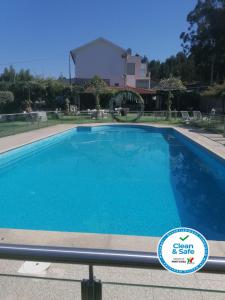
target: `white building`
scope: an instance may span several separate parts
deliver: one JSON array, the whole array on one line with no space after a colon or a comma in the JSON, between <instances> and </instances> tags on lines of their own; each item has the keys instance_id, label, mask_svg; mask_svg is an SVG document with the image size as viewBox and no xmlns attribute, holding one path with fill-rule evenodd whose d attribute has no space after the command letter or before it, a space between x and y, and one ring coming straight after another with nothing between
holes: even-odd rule
<instances>
[{"instance_id":1,"label":"white building","mask_svg":"<svg viewBox=\"0 0 225 300\"><path fill-rule=\"evenodd\" d=\"M147 63L143 61L142 57L138 55L133 56L130 50L126 50L115 44L103 38L99 38L75 49L70 52L75 65L75 82L79 83L88 81L96 75L107 81L110 86L127 87L125 86L149 89L150 87L150 75L147 70Z\"/></svg>"}]
</instances>

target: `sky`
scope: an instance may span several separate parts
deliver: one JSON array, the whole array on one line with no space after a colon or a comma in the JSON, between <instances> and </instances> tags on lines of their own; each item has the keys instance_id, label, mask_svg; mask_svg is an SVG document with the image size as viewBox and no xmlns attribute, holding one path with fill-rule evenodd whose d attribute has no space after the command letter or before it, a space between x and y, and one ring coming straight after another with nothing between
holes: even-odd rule
<instances>
[{"instance_id":1,"label":"sky","mask_svg":"<svg viewBox=\"0 0 225 300\"><path fill-rule=\"evenodd\" d=\"M18 70L22 68L29 69L36 75L57 77L61 74L68 77L68 61L69 51L98 37L104 37L124 48L131 48L134 53L147 56L150 60L155 59L163 60L181 50L180 33L187 30L188 24L186 20L187 15L195 6L198 0L110 0L35 0L1 0L0 5L0 73L11 64Z\"/></svg>"}]
</instances>

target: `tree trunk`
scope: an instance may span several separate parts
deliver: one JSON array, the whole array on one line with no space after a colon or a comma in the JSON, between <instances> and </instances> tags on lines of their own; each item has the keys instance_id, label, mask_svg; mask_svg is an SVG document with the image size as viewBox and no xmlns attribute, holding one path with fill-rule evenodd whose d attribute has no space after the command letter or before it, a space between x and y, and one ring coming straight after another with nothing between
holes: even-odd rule
<instances>
[{"instance_id":1,"label":"tree trunk","mask_svg":"<svg viewBox=\"0 0 225 300\"><path fill-rule=\"evenodd\" d=\"M172 93L170 90L168 94L167 105L167 120L170 120L171 118L171 112L172 98Z\"/></svg>"},{"instance_id":2,"label":"tree trunk","mask_svg":"<svg viewBox=\"0 0 225 300\"><path fill-rule=\"evenodd\" d=\"M212 59L211 68L210 81L210 85L212 85L214 81L214 71L215 59L214 58Z\"/></svg>"},{"instance_id":3,"label":"tree trunk","mask_svg":"<svg viewBox=\"0 0 225 300\"><path fill-rule=\"evenodd\" d=\"M96 119L99 119L100 117L100 98L99 94L95 94L96 108L97 112L96 113Z\"/></svg>"}]
</instances>

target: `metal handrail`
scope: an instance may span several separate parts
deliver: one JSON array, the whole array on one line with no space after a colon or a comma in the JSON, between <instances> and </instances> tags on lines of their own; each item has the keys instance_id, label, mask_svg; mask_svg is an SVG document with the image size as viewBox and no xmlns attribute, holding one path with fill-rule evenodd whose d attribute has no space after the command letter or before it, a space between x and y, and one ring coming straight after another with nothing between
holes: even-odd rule
<instances>
[{"instance_id":1,"label":"metal handrail","mask_svg":"<svg viewBox=\"0 0 225 300\"><path fill-rule=\"evenodd\" d=\"M100 266L123 267L153 269L164 269L160 263L156 253L151 252L116 250L97 249L50 246L19 245L15 244L0 244L0 259L26 260L35 261L52 262L56 263L77 264ZM220 257L210 256L205 266L199 271L214 273L225 273L225 257Z\"/></svg>"},{"instance_id":2,"label":"metal handrail","mask_svg":"<svg viewBox=\"0 0 225 300\"><path fill-rule=\"evenodd\" d=\"M41 246L8 244L0 244L0 259L24 260L48 262L59 263L89 265L89 279L83 279L81 282L81 300L102 300L102 282L94 277L94 273L93 266L127 267L132 268L157 269L164 269L160 263L156 253L135 251L116 250L112 250L85 248L75 248L51 246ZM199 271L214 273L225 273L225 257L210 257L204 267Z\"/></svg>"}]
</instances>

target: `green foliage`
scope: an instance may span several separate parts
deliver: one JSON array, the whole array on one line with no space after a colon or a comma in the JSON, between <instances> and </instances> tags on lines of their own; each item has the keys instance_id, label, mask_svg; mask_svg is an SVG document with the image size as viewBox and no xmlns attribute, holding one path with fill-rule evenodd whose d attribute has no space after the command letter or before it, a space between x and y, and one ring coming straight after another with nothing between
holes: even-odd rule
<instances>
[{"instance_id":1,"label":"green foliage","mask_svg":"<svg viewBox=\"0 0 225 300\"><path fill-rule=\"evenodd\" d=\"M170 78L162 79L159 84L159 89L163 91L185 91L186 89L186 87L185 87L180 79L172 76L168 77Z\"/></svg>"},{"instance_id":2,"label":"green foliage","mask_svg":"<svg viewBox=\"0 0 225 300\"><path fill-rule=\"evenodd\" d=\"M160 81L159 85L159 89L162 91L167 92L167 101L168 119L172 118L171 117L171 112L172 100L174 97L174 92L182 92L186 90L186 87L185 87L180 79L170 76L169 78L163 79Z\"/></svg>"},{"instance_id":3,"label":"green foliage","mask_svg":"<svg viewBox=\"0 0 225 300\"><path fill-rule=\"evenodd\" d=\"M4 105L8 103L10 103L14 101L14 96L12 92L8 91L0 91L0 105Z\"/></svg>"},{"instance_id":4,"label":"green foliage","mask_svg":"<svg viewBox=\"0 0 225 300\"><path fill-rule=\"evenodd\" d=\"M31 75L29 70L27 70L22 69L17 73L16 77L16 80L19 81L30 81L34 79L35 78Z\"/></svg>"},{"instance_id":5,"label":"green foliage","mask_svg":"<svg viewBox=\"0 0 225 300\"><path fill-rule=\"evenodd\" d=\"M187 20L190 24L187 33L184 32L180 35L183 42L182 46L186 54L190 56L195 61L196 73L199 79L213 83L215 81L222 81L225 77L225 0L198 0L196 7L187 15Z\"/></svg>"},{"instance_id":6,"label":"green foliage","mask_svg":"<svg viewBox=\"0 0 225 300\"><path fill-rule=\"evenodd\" d=\"M208 87L208 89L202 93L202 96L223 97L225 97L225 82L224 80L223 84L216 84Z\"/></svg>"},{"instance_id":7,"label":"green foliage","mask_svg":"<svg viewBox=\"0 0 225 300\"><path fill-rule=\"evenodd\" d=\"M88 93L92 93L95 97L95 102L96 110L100 111L100 95L103 94L113 93L113 89L108 86L105 81L100 78L101 77L95 76L94 76L90 82L87 85L84 90L84 92Z\"/></svg>"},{"instance_id":8,"label":"green foliage","mask_svg":"<svg viewBox=\"0 0 225 300\"><path fill-rule=\"evenodd\" d=\"M81 87L77 88L76 86L69 86L67 82L63 80L58 80L50 78L45 79L40 77L36 77L30 74L30 70L23 70L23 69L16 73L15 68L11 67L10 68L6 68L0 76L0 91L10 91L14 94L15 100L13 104L5 104L4 108L6 112L16 112L21 111L25 109L30 111L31 105L34 110L40 108L52 110L58 107L65 108L65 99L68 98L72 104L76 96L81 90Z\"/></svg>"},{"instance_id":9,"label":"green foliage","mask_svg":"<svg viewBox=\"0 0 225 300\"><path fill-rule=\"evenodd\" d=\"M104 80L103 80L98 76L94 76L91 80L87 85L85 90L89 92L92 92L96 94L100 94L106 92L108 87L108 86Z\"/></svg>"},{"instance_id":10,"label":"green foliage","mask_svg":"<svg viewBox=\"0 0 225 300\"><path fill-rule=\"evenodd\" d=\"M225 0L198 0L198 2L194 9L187 15L187 20L190 24L187 31L181 34L182 45L184 52L179 52L174 56L169 57L163 62L154 60L149 63L149 68L153 80L158 80L169 77L171 75L175 77L180 77L182 81L186 82L201 81L208 83L218 82L221 83L225 78Z\"/></svg>"},{"instance_id":11,"label":"green foliage","mask_svg":"<svg viewBox=\"0 0 225 300\"><path fill-rule=\"evenodd\" d=\"M31 75L29 70L27 70L21 69L18 73L13 67L13 66L8 67L10 68L5 68L2 74L0 74L0 81L7 82L25 81L29 81L34 79L35 78Z\"/></svg>"},{"instance_id":12,"label":"green foliage","mask_svg":"<svg viewBox=\"0 0 225 300\"><path fill-rule=\"evenodd\" d=\"M14 99L14 96L12 92L8 91L0 91L0 112L4 112L6 107L12 103L13 103Z\"/></svg>"},{"instance_id":13,"label":"green foliage","mask_svg":"<svg viewBox=\"0 0 225 300\"><path fill-rule=\"evenodd\" d=\"M168 78L170 75L181 78L182 81L186 82L190 82L196 80L195 67L193 59L191 57L187 57L184 53L180 52L179 52L175 55L177 56L172 56L167 59L163 62L162 63L158 60L153 60L149 63L148 67L151 73L151 76L153 80L157 80L157 81L163 78Z\"/></svg>"},{"instance_id":14,"label":"green foliage","mask_svg":"<svg viewBox=\"0 0 225 300\"><path fill-rule=\"evenodd\" d=\"M11 82L15 82L16 77L16 73L15 69L11 66L9 68L5 68L3 72L0 76L0 80L2 81Z\"/></svg>"}]
</instances>

